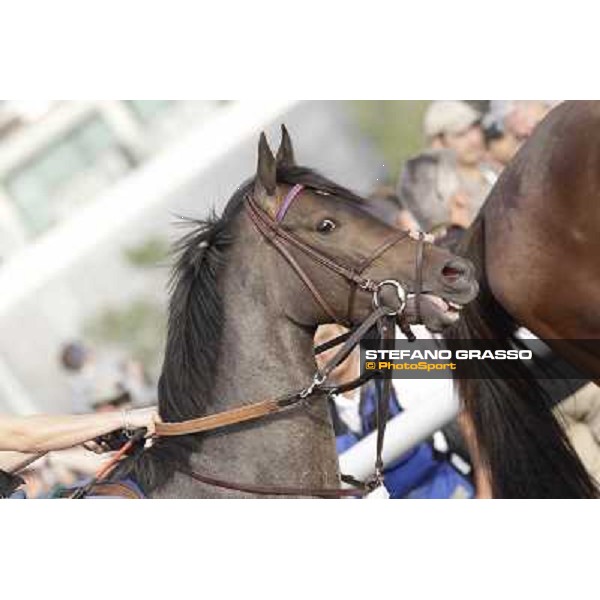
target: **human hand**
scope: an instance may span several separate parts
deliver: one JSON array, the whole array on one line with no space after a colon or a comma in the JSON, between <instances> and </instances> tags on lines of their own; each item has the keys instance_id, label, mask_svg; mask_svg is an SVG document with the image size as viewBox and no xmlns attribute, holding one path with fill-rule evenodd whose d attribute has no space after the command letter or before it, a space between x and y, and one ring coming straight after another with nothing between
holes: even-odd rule
<instances>
[{"instance_id":1,"label":"human hand","mask_svg":"<svg viewBox=\"0 0 600 600\"><path fill-rule=\"evenodd\" d=\"M147 408L133 410L123 411L123 429L129 430L133 429L146 428L147 432L146 437L152 437L155 433L156 428L155 426L157 422L160 422L160 418L156 407L149 407Z\"/></svg>"},{"instance_id":2,"label":"human hand","mask_svg":"<svg viewBox=\"0 0 600 600\"><path fill-rule=\"evenodd\" d=\"M156 407L150 407L148 408L140 409L111 413L111 419L115 419L112 431L106 434L84 443L83 446L88 450L97 453L104 453L117 449L129 440L127 432L133 430L144 428L146 429L146 437L151 437L155 434L156 424L160 419Z\"/></svg>"}]
</instances>

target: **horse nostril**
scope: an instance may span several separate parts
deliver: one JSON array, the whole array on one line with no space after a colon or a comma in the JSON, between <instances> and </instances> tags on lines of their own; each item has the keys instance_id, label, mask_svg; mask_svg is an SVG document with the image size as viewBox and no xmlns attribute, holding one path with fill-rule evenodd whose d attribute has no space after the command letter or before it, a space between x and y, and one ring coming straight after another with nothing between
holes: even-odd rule
<instances>
[{"instance_id":1,"label":"horse nostril","mask_svg":"<svg viewBox=\"0 0 600 600\"><path fill-rule=\"evenodd\" d=\"M466 264L462 260L454 259L450 261L443 267L442 272L443 277L452 281L456 280L463 276L468 272L468 268Z\"/></svg>"}]
</instances>

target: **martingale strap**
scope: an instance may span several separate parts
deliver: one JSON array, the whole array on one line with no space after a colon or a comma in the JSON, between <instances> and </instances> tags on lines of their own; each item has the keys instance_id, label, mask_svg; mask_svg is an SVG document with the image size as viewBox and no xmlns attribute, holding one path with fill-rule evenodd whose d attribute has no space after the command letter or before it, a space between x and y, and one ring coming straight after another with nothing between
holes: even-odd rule
<instances>
[{"instance_id":1,"label":"martingale strap","mask_svg":"<svg viewBox=\"0 0 600 600\"><path fill-rule=\"evenodd\" d=\"M376 416L377 438L376 448L375 475L376 484L383 484L383 472L384 464L382 455L386 428L389 415L389 399L391 396L391 379L389 376L383 379L383 388L382 393L378 395L377 402ZM390 350L394 348L395 330L395 318L392 316L384 316L381 321L380 329L381 335L381 346L383 350Z\"/></svg>"},{"instance_id":2,"label":"martingale strap","mask_svg":"<svg viewBox=\"0 0 600 600\"><path fill-rule=\"evenodd\" d=\"M266 400L220 413L182 422L172 423L157 423L156 428L156 435L160 437L176 436L222 429L232 425L253 420L294 407L302 403L322 396L319 391L325 392L329 395L341 393L360 386L374 376L376 372L366 373L344 385L336 387L325 387L324 385L332 371L343 362L374 325L382 320L389 323L393 336L393 318L388 307L380 306L374 310L364 322L352 331L337 338L334 345L339 345L341 337L344 340L341 347L335 355L315 377L310 386L291 394L272 400ZM266 486L248 483L233 482L201 473L179 463L175 465L176 470L206 485L256 495L271 496L335 498L362 497L383 483L381 457L385 427L385 420L382 427L378 420L378 450L377 473L375 479L365 483L343 476L343 481L353 486L353 489L335 488L313 488L289 486ZM316 351L323 351L333 346L327 343L317 348ZM384 395L386 407L389 390L389 385ZM378 411L381 410L382 402L378 402Z\"/></svg>"}]
</instances>

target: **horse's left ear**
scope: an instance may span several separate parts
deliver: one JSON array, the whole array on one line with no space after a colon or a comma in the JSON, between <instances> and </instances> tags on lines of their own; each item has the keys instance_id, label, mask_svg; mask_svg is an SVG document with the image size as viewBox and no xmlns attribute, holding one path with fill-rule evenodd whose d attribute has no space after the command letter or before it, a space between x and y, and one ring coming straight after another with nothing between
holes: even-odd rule
<instances>
[{"instance_id":1,"label":"horse's left ear","mask_svg":"<svg viewBox=\"0 0 600 600\"><path fill-rule=\"evenodd\" d=\"M262 132L260 136L258 148L258 160L256 178L257 185L260 185L269 196L275 194L276 182L276 161L270 148L264 132Z\"/></svg>"},{"instance_id":2,"label":"horse's left ear","mask_svg":"<svg viewBox=\"0 0 600 600\"><path fill-rule=\"evenodd\" d=\"M258 148L258 162L254 190L254 197L259 204L270 213L274 213L276 206L276 175L277 165L276 160L269 146L264 132L261 132Z\"/></svg>"},{"instance_id":3,"label":"horse's left ear","mask_svg":"<svg viewBox=\"0 0 600 600\"><path fill-rule=\"evenodd\" d=\"M289 167L296 165L291 137L287 129L283 123L281 126L281 142L276 157L277 166Z\"/></svg>"}]
</instances>

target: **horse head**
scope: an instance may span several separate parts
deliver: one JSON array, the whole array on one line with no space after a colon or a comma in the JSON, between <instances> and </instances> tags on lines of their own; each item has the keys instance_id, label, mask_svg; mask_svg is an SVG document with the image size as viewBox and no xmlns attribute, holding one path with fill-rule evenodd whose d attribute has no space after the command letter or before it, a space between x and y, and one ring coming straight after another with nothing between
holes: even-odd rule
<instances>
[{"instance_id":1,"label":"horse head","mask_svg":"<svg viewBox=\"0 0 600 600\"><path fill-rule=\"evenodd\" d=\"M286 284L278 286L277 302L291 319L301 324L312 325L334 321L351 325L363 320L377 302L396 308L405 325L421 322L433 331L440 331L457 321L462 306L475 298L478 288L471 263L408 232L400 232L368 213L363 198L307 169L296 165L292 141L286 128L282 125L282 139L278 152L274 156L263 132L259 141L257 170L250 205L250 215L260 231L280 252L273 253L277 272L275 280ZM305 300L307 289L311 292L313 302ZM290 277L290 265L299 277Z\"/></svg>"}]
</instances>

